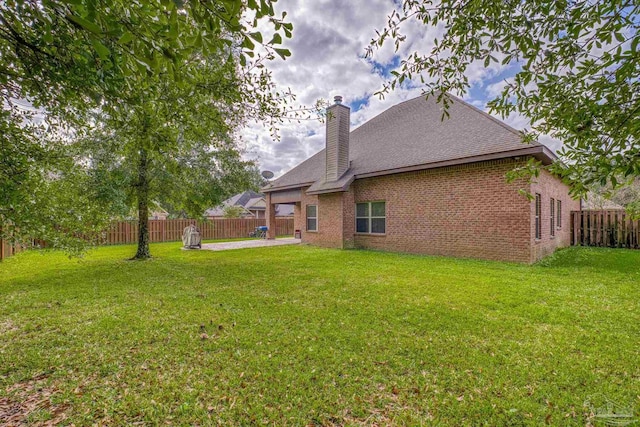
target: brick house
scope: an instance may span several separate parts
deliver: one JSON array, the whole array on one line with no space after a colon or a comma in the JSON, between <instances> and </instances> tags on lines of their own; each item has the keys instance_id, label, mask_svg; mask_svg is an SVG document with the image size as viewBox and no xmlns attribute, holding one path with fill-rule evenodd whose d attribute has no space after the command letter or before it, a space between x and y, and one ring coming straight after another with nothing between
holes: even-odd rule
<instances>
[{"instance_id":1,"label":"brick house","mask_svg":"<svg viewBox=\"0 0 640 427\"><path fill-rule=\"evenodd\" d=\"M556 160L555 154L542 144L523 145L521 133L460 99L452 96L448 119L442 120L442 105L423 96L397 104L350 132L350 111L339 96L328 110L326 125L326 147L265 187L267 224L272 238L275 221L275 204L293 204L295 229L300 230L303 243L335 248L360 248L531 263L570 243L570 211L579 209L579 202L569 197L569 188L556 177L545 171L531 184L524 181L506 183L505 174L533 157L547 165ZM520 189L527 189L534 197L533 201L521 194Z\"/></svg>"}]
</instances>

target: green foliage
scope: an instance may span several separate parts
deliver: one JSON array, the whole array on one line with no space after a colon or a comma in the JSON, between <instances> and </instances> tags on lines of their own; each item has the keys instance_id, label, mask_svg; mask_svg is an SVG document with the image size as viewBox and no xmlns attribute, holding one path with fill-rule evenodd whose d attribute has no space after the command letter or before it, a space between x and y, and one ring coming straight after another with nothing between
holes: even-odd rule
<instances>
[{"instance_id":1,"label":"green foliage","mask_svg":"<svg viewBox=\"0 0 640 427\"><path fill-rule=\"evenodd\" d=\"M494 262L294 246L221 252L180 250L181 242L152 245L155 259L144 263L122 261L136 250L134 246L102 247L90 252L81 262L54 252L25 252L5 260L0 267L0 398L16 401L27 382L36 376L38 402L51 390L51 412L66 414L63 423L79 425L162 425L263 425L508 426L574 426L599 425L585 402L600 394L638 413L640 392L638 350L640 251L576 248L560 251L542 264L531 266Z\"/></svg>"},{"instance_id":2,"label":"green foliage","mask_svg":"<svg viewBox=\"0 0 640 427\"><path fill-rule=\"evenodd\" d=\"M91 0L50 0L39 2L24 0L7 0L0 8L0 47L4 60L0 68L0 86L7 91L2 95L16 99L28 99L37 107L44 107L53 115L66 115L71 106L83 111L95 105L97 100L114 96L118 98L123 90L133 90L150 75L169 74L179 82L190 73L183 66L196 52L215 53L238 46L245 46L236 53L241 59L255 57L256 44L250 41L257 34L256 29L267 20L276 36L268 43L258 43L267 54L273 56L283 37L291 37L292 25L274 16L272 0L242 2L241 0L184 2L165 0L95 2ZM244 13L252 13L256 19L244 19Z\"/></svg>"},{"instance_id":3,"label":"green foliage","mask_svg":"<svg viewBox=\"0 0 640 427\"><path fill-rule=\"evenodd\" d=\"M125 214L133 199L122 187L140 182L140 167L134 171L131 165L145 163L154 179L149 195L170 200L181 209L192 212L239 183L249 181L248 164L241 161L233 132L247 119L263 120L275 129L293 95L275 91L265 64L273 58L289 56L289 52L279 47L283 39L292 36L292 25L274 15L273 0L249 1L234 0L181 2L176 0L114 1L72 0L10 0L0 3L0 95L4 107L0 116L2 167L0 171L0 221L13 223L12 236L26 238L35 230L40 238L58 236L55 241L65 246L64 233L82 234L86 231L71 226L81 217L89 229L97 228L108 214ZM87 141L93 137L95 145L71 144L73 140ZM266 43L259 31L266 31L273 37ZM63 185L66 203L59 198ZM178 185L193 191L176 191ZM158 194L163 185L167 192ZM94 139L100 133L105 139Z\"/></svg>"},{"instance_id":4,"label":"green foliage","mask_svg":"<svg viewBox=\"0 0 640 427\"><path fill-rule=\"evenodd\" d=\"M96 126L90 137L75 145L79 153L87 153L91 172L101 193L118 201L115 206L137 206L139 219L148 217L147 209L154 199L192 217L201 217L206 208L217 205L229 195L251 186L255 179L255 169L253 163L241 160L241 148L235 138L237 128L248 119L257 117L250 108L255 92L247 87L237 71L234 57L221 52L217 54L198 55L184 67L189 67L189 74L179 86L165 75L149 77L141 88L131 90L116 104L103 108L103 113L96 117ZM149 256L146 230L140 225L141 258Z\"/></svg>"},{"instance_id":5,"label":"green foliage","mask_svg":"<svg viewBox=\"0 0 640 427\"><path fill-rule=\"evenodd\" d=\"M640 98L639 3L620 0L591 2L509 1L484 0L470 1L445 0L438 2L423 0L404 0L400 9L391 13L386 26L370 44L369 53L390 40L400 52L407 38L403 33L404 27L416 23L443 30L445 34L424 51L409 52L402 61L400 69L380 94L392 90L406 80L420 80L428 93L437 95L442 102L447 103L446 92L464 93L470 86L465 73L470 65L481 63L485 68L497 63L514 67L517 71L514 78L506 81L502 93L488 104L490 109L504 117L515 111L530 119L533 128L524 141L534 140L539 134L547 134L559 139L565 144L559 153L566 166L557 163L550 168L573 184L573 195L583 195L594 183L618 185L627 178L640 175Z\"/></svg>"},{"instance_id":6,"label":"green foliage","mask_svg":"<svg viewBox=\"0 0 640 427\"><path fill-rule=\"evenodd\" d=\"M223 207L223 212L224 218L241 218L244 213L246 212L244 208L241 206L231 205Z\"/></svg>"},{"instance_id":7,"label":"green foliage","mask_svg":"<svg viewBox=\"0 0 640 427\"><path fill-rule=\"evenodd\" d=\"M58 248L65 248L74 253L81 251L87 243L93 242L100 238L100 232L106 224L106 216L102 206L96 201L94 189L89 186L90 180L85 171L77 167L76 159L65 142L60 139L52 139L43 127L32 123L17 125L6 118L10 113L6 111L0 111L0 237L28 246L34 237L46 241L48 246Z\"/></svg>"}]
</instances>

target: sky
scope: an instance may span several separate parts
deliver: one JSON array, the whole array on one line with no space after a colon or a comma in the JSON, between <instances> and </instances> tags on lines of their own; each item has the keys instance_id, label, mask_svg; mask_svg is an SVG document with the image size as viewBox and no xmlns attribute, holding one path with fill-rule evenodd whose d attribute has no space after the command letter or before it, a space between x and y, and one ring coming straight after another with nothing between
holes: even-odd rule
<instances>
[{"instance_id":1,"label":"sky","mask_svg":"<svg viewBox=\"0 0 640 427\"><path fill-rule=\"evenodd\" d=\"M365 50L377 29L381 30L395 5L393 0L281 0L276 3L276 17L286 10L286 19L294 25L293 38L284 41L284 45L293 54L286 60L272 61L269 65L275 84L282 89L290 88L297 97L296 102L310 107L320 98L331 102L336 94L343 96L343 103L351 107L351 129L355 128L393 105L421 94L421 87L401 87L381 99L376 93L388 79L390 71L397 67L403 54L418 49L424 51L432 46L433 40L441 34L442 29L413 24L406 29L407 40L401 51L396 53L391 43L387 43L370 58L365 58ZM277 177L320 150L324 148L324 124L317 120L281 124L279 140L274 140L266 126L259 123L252 123L241 132L247 149L246 157L257 161L260 169L273 171ZM472 65L467 72L471 86L469 92L462 97L477 107L486 110L486 102L498 94L504 81L516 73L512 66L503 66L493 63L487 70L480 64ZM525 129L529 124L524 117L513 115L503 121L517 129ZM559 142L544 137L541 141L553 149L559 148Z\"/></svg>"}]
</instances>

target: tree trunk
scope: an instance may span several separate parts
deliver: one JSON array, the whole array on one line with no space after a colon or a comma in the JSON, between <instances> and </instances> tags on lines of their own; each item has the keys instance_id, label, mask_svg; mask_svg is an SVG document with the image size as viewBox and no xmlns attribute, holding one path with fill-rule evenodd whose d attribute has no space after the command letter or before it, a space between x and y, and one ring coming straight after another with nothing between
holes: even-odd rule
<instances>
[{"instance_id":1,"label":"tree trunk","mask_svg":"<svg viewBox=\"0 0 640 427\"><path fill-rule=\"evenodd\" d=\"M133 259L147 259L151 257L149 246L149 229L148 225L149 213L149 180L148 173L149 163L147 150L141 147L138 168L137 196L138 208L138 246L137 251Z\"/></svg>"}]
</instances>

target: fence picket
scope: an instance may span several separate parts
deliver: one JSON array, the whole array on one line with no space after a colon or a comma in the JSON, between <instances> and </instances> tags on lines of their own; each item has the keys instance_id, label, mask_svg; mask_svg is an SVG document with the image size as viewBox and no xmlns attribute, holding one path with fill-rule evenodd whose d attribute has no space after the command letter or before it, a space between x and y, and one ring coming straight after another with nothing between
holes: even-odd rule
<instances>
[{"instance_id":1,"label":"fence picket","mask_svg":"<svg viewBox=\"0 0 640 427\"><path fill-rule=\"evenodd\" d=\"M640 249L640 219L633 219L628 216L624 210L602 210L600 211L586 210L584 211L575 211L571 212L572 224L572 234L571 239L572 245L595 246Z\"/></svg>"}]
</instances>

